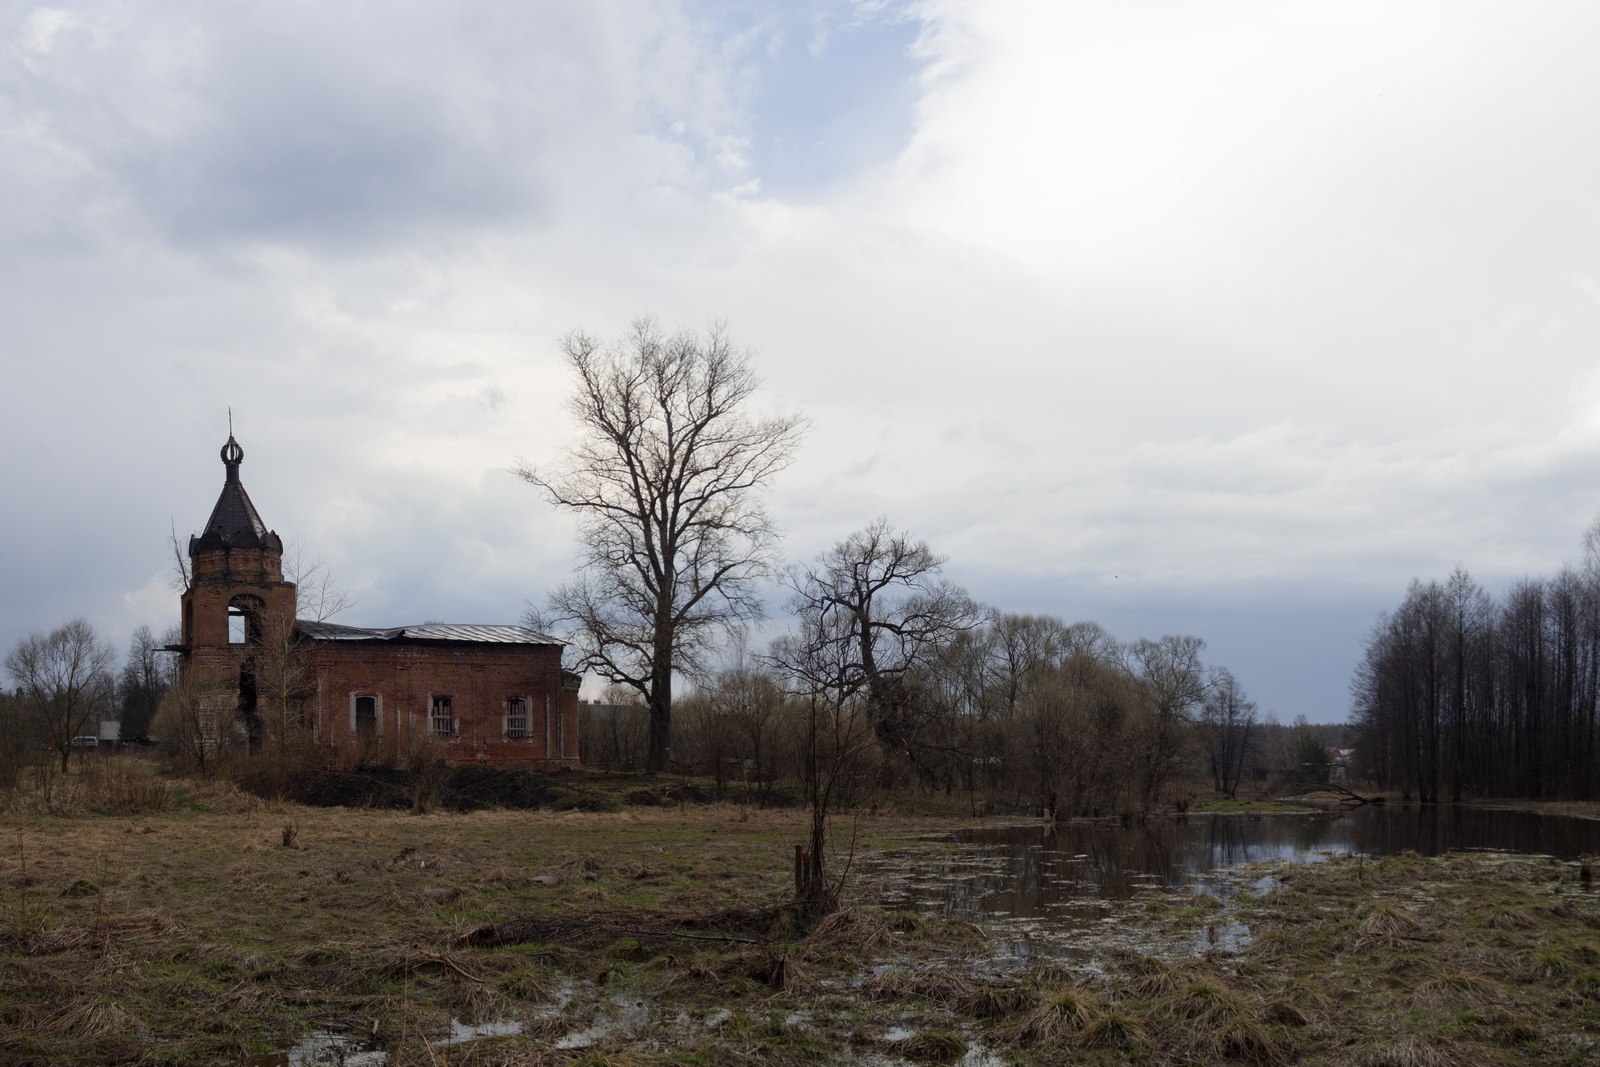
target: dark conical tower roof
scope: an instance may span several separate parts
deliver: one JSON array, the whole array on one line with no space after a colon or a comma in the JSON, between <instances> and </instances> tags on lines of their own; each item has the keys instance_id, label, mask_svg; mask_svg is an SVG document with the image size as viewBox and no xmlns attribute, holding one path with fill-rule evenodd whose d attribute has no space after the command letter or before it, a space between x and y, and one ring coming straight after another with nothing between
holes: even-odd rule
<instances>
[{"instance_id":1,"label":"dark conical tower roof","mask_svg":"<svg viewBox=\"0 0 1600 1067\"><path fill-rule=\"evenodd\" d=\"M282 552L281 538L267 528L245 490L239 477L239 469L245 453L231 434L220 452L226 468L225 484L201 536L191 538L190 554L207 549L254 548Z\"/></svg>"}]
</instances>

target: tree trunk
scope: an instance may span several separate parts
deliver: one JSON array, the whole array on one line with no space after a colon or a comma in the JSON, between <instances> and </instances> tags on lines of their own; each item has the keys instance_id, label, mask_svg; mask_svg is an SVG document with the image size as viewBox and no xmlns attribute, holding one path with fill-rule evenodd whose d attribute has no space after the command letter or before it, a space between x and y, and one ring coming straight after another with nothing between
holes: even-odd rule
<instances>
[{"instance_id":1,"label":"tree trunk","mask_svg":"<svg viewBox=\"0 0 1600 1067\"><path fill-rule=\"evenodd\" d=\"M665 648L657 646L653 657L649 704L649 744L647 758L647 769L652 775L670 770L671 756L670 746L672 695L672 663L669 645Z\"/></svg>"}]
</instances>

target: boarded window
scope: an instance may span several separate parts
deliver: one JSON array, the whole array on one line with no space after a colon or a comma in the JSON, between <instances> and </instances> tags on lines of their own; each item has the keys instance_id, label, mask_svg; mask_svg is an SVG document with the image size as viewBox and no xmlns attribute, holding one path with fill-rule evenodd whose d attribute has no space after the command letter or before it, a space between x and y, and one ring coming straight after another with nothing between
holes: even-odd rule
<instances>
[{"instance_id":1,"label":"boarded window","mask_svg":"<svg viewBox=\"0 0 1600 1067\"><path fill-rule=\"evenodd\" d=\"M505 733L508 739L520 741L529 739L529 715L528 700L520 697L512 697L507 700L506 725Z\"/></svg>"},{"instance_id":2,"label":"boarded window","mask_svg":"<svg viewBox=\"0 0 1600 1067\"><path fill-rule=\"evenodd\" d=\"M430 722L432 731L435 735L449 737L456 733L452 698L447 696L434 696L431 702Z\"/></svg>"}]
</instances>

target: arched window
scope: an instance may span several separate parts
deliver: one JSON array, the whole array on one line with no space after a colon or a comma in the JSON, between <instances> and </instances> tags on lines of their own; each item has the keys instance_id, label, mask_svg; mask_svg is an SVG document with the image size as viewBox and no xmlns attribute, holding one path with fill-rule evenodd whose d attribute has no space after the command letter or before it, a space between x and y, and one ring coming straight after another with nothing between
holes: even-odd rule
<instances>
[{"instance_id":1,"label":"arched window","mask_svg":"<svg viewBox=\"0 0 1600 1067\"><path fill-rule=\"evenodd\" d=\"M260 597L241 593L230 600L228 610L228 639L230 645L260 644L262 640L262 624L264 612L264 604Z\"/></svg>"}]
</instances>

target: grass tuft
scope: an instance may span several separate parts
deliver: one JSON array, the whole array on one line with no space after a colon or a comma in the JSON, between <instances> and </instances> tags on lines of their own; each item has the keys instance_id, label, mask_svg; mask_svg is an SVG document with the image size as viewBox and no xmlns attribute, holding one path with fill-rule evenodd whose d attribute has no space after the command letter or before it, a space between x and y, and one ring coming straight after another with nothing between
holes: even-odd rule
<instances>
[{"instance_id":1,"label":"grass tuft","mask_svg":"<svg viewBox=\"0 0 1600 1067\"><path fill-rule=\"evenodd\" d=\"M891 1043L890 1048L906 1058L917 1062L938 1063L953 1063L967 1053L967 1042L958 1034L950 1030L936 1029L923 1029L904 1041Z\"/></svg>"},{"instance_id":2,"label":"grass tuft","mask_svg":"<svg viewBox=\"0 0 1600 1067\"><path fill-rule=\"evenodd\" d=\"M1406 909L1389 903L1380 903L1373 906L1358 926L1355 946L1356 950L1393 949L1406 943L1421 939L1424 931L1422 923Z\"/></svg>"},{"instance_id":3,"label":"grass tuft","mask_svg":"<svg viewBox=\"0 0 1600 1067\"><path fill-rule=\"evenodd\" d=\"M1014 1040L1023 1045L1055 1045L1070 1041L1086 1045L1102 1042L1119 1046L1124 1038L1138 1030L1137 1022L1109 1003L1101 994L1083 986L1074 984L1063 986L1048 995L1010 1033Z\"/></svg>"},{"instance_id":4,"label":"grass tuft","mask_svg":"<svg viewBox=\"0 0 1600 1067\"><path fill-rule=\"evenodd\" d=\"M1504 987L1491 979L1471 972L1458 972L1424 980L1416 988L1415 997L1419 1002L1437 1007L1481 1008L1504 1003L1508 997Z\"/></svg>"},{"instance_id":5,"label":"grass tuft","mask_svg":"<svg viewBox=\"0 0 1600 1067\"><path fill-rule=\"evenodd\" d=\"M1451 1047L1438 1039L1426 1040L1413 1036L1405 1036L1398 1039L1377 1044L1362 1051L1356 1061L1363 1067L1456 1067L1459 1061Z\"/></svg>"}]
</instances>

